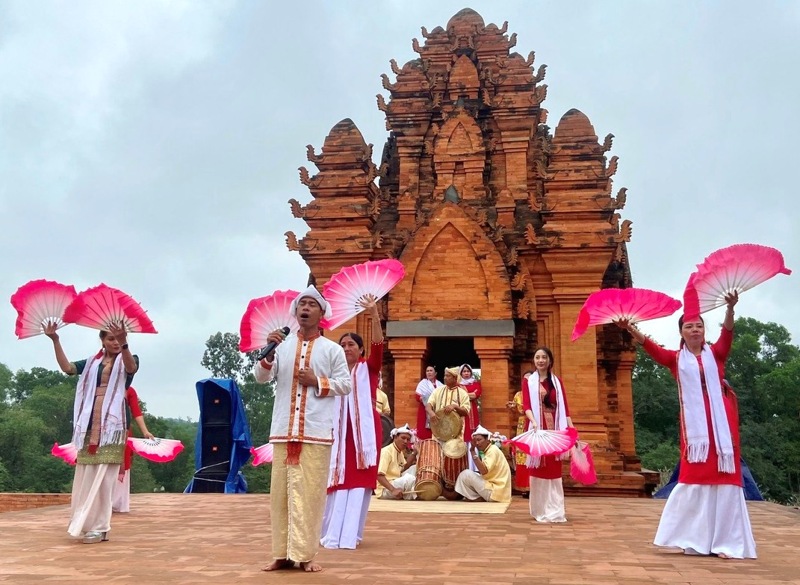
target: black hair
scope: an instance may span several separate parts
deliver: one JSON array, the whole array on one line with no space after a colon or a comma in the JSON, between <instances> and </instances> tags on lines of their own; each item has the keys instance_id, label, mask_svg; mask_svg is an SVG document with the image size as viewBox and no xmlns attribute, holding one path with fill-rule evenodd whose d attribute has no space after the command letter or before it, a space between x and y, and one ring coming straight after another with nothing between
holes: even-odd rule
<instances>
[{"instance_id":1,"label":"black hair","mask_svg":"<svg viewBox=\"0 0 800 585\"><path fill-rule=\"evenodd\" d=\"M345 337L350 337L357 345L361 351L362 356L364 353L364 345L362 337L356 333L352 332L344 333L340 338L339 342L340 346L342 341Z\"/></svg>"}]
</instances>

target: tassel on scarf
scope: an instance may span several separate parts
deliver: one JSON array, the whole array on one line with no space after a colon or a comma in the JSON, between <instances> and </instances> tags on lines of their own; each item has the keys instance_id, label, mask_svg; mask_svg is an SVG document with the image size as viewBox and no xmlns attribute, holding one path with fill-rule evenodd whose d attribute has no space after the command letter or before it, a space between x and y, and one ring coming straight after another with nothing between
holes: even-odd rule
<instances>
[{"instance_id":1,"label":"tassel on scarf","mask_svg":"<svg viewBox=\"0 0 800 585\"><path fill-rule=\"evenodd\" d=\"M293 441L287 443L287 454L286 458L284 462L287 465L299 465L299 460L302 448L302 442Z\"/></svg>"}]
</instances>

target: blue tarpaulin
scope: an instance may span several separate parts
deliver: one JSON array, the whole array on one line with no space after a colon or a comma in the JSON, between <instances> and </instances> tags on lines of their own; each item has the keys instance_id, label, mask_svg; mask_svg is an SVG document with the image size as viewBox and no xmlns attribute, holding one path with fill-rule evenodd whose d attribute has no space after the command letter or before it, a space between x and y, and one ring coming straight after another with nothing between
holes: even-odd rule
<instances>
[{"instance_id":1,"label":"blue tarpaulin","mask_svg":"<svg viewBox=\"0 0 800 585\"><path fill-rule=\"evenodd\" d=\"M740 458L744 493L746 500L759 501L764 500L749 468L746 464L744 460ZM667 499L678 481L680 466L680 462L678 462L668 483L656 492L653 497L660 499Z\"/></svg>"},{"instance_id":2,"label":"blue tarpaulin","mask_svg":"<svg viewBox=\"0 0 800 585\"><path fill-rule=\"evenodd\" d=\"M250 450L252 446L248 421L239 390L235 381L231 379L222 379L210 378L196 382L196 388L199 404L204 405L204 395L206 391L222 389L230 395L231 410L230 414L231 418L230 425L232 440L227 477L225 481L224 493L246 493L247 489L246 481L240 470L242 466L246 464L251 455ZM202 454L203 436L203 423L198 423L195 451L196 477L203 468ZM193 492L194 477L185 490L185 493ZM201 422L203 417L201 412Z\"/></svg>"}]
</instances>

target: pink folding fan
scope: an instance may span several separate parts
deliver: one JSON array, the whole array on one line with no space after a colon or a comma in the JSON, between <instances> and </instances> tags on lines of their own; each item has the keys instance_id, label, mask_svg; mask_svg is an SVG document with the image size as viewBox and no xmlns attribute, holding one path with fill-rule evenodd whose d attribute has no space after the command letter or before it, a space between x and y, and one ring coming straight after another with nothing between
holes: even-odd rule
<instances>
[{"instance_id":1,"label":"pink folding fan","mask_svg":"<svg viewBox=\"0 0 800 585\"><path fill-rule=\"evenodd\" d=\"M51 450L51 454L62 459L70 465L75 465L76 463L78 450L72 442L68 443L64 445L60 445L56 442Z\"/></svg>"},{"instance_id":2,"label":"pink folding fan","mask_svg":"<svg viewBox=\"0 0 800 585\"><path fill-rule=\"evenodd\" d=\"M783 255L777 249L757 244L736 244L713 252L697 267L697 271L692 275L700 306L700 313L704 313L725 304L724 296L734 291L741 293L758 285L778 274L790 275L792 271L785 266Z\"/></svg>"},{"instance_id":3,"label":"pink folding fan","mask_svg":"<svg viewBox=\"0 0 800 585\"><path fill-rule=\"evenodd\" d=\"M634 288L621 289L610 288L594 292L588 297L580 311L572 335L573 342L586 332L589 326L611 323L620 319L625 319L632 322L639 322L671 315L681 307L681 302L663 293L646 289Z\"/></svg>"},{"instance_id":4,"label":"pink folding fan","mask_svg":"<svg viewBox=\"0 0 800 585\"><path fill-rule=\"evenodd\" d=\"M272 463L273 459L273 446L271 443L267 443L257 448L251 448L250 452L253 456L252 465L257 466L266 463Z\"/></svg>"},{"instance_id":5,"label":"pink folding fan","mask_svg":"<svg viewBox=\"0 0 800 585\"><path fill-rule=\"evenodd\" d=\"M10 299L12 305L17 311L18 315L15 328L15 333L19 339L29 338L43 333L45 324L56 323L59 329L67 324L63 319L65 309L73 301L77 294L75 288L71 285L64 285L57 282L44 280L35 280L27 283L17 289Z\"/></svg>"},{"instance_id":6,"label":"pink folding fan","mask_svg":"<svg viewBox=\"0 0 800 585\"><path fill-rule=\"evenodd\" d=\"M504 442L504 444L511 444L518 448L531 457L540 457L548 455L555 455L563 453L567 451L576 443L578 436L577 432L574 428L570 427L564 430L547 430L543 429L531 430L516 436Z\"/></svg>"},{"instance_id":7,"label":"pink folding fan","mask_svg":"<svg viewBox=\"0 0 800 585\"><path fill-rule=\"evenodd\" d=\"M181 441L175 439L153 438L154 439L129 437L128 443L133 451L146 459L156 462L168 462L173 460L179 453L183 451L184 447Z\"/></svg>"},{"instance_id":8,"label":"pink folding fan","mask_svg":"<svg viewBox=\"0 0 800 585\"><path fill-rule=\"evenodd\" d=\"M258 349L267 345L267 338L270 333L288 326L291 332L296 332L300 327L290 308L293 301L300 293L293 290L279 290L267 296L254 299L250 301L240 323L240 341L239 348L241 352L246 353Z\"/></svg>"},{"instance_id":9,"label":"pink folding fan","mask_svg":"<svg viewBox=\"0 0 800 585\"><path fill-rule=\"evenodd\" d=\"M121 291L103 284L96 286L78 294L64 312L64 321L100 330L109 330L113 324L124 327L127 332L146 333L157 333L152 322L144 310L132 297Z\"/></svg>"},{"instance_id":10,"label":"pink folding fan","mask_svg":"<svg viewBox=\"0 0 800 585\"><path fill-rule=\"evenodd\" d=\"M572 450L570 464L570 476L576 481L585 485L591 485L597 483L597 476L595 471L593 459L588 443L582 441L578 441Z\"/></svg>"},{"instance_id":11,"label":"pink folding fan","mask_svg":"<svg viewBox=\"0 0 800 585\"><path fill-rule=\"evenodd\" d=\"M337 273L325 284L323 295L325 299L331 306L332 318L323 321L321 325L328 330L337 328L356 316L364 310L360 303L368 294L380 299L401 281L405 274L404 266L397 260L393 259L375 260L343 268Z\"/></svg>"}]
</instances>

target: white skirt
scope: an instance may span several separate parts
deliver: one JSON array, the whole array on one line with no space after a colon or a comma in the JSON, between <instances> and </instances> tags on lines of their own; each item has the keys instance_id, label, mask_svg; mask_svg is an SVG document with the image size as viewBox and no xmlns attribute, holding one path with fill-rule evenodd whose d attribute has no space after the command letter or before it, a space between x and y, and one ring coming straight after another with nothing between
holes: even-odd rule
<instances>
[{"instance_id":1,"label":"white skirt","mask_svg":"<svg viewBox=\"0 0 800 585\"><path fill-rule=\"evenodd\" d=\"M703 485L678 483L670 494L663 511L654 542L658 546L682 548L687 554L723 554L732 558L756 558L756 548L742 487L731 485Z\"/></svg>"},{"instance_id":2,"label":"white skirt","mask_svg":"<svg viewBox=\"0 0 800 585\"><path fill-rule=\"evenodd\" d=\"M74 537L79 537L89 531L105 532L109 531L112 512L112 494L119 471L120 464L105 464L91 465L77 464L73 482L71 504L71 518L67 533Z\"/></svg>"},{"instance_id":3,"label":"white skirt","mask_svg":"<svg viewBox=\"0 0 800 585\"><path fill-rule=\"evenodd\" d=\"M117 480L114 485L112 504L112 512L127 513L130 511L130 468L125 473L122 481Z\"/></svg>"},{"instance_id":4,"label":"white skirt","mask_svg":"<svg viewBox=\"0 0 800 585\"><path fill-rule=\"evenodd\" d=\"M347 490L337 490L328 494L323 519L322 534L320 543L324 548L333 549L355 549L357 545L362 539L371 497L371 491L364 488L355 488Z\"/></svg>"},{"instance_id":5,"label":"white skirt","mask_svg":"<svg viewBox=\"0 0 800 585\"><path fill-rule=\"evenodd\" d=\"M548 523L557 523L566 522L564 496L562 478L546 479L531 477L530 482L529 504L530 514L537 522Z\"/></svg>"}]
</instances>

